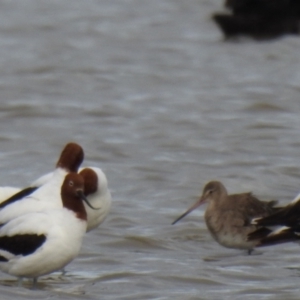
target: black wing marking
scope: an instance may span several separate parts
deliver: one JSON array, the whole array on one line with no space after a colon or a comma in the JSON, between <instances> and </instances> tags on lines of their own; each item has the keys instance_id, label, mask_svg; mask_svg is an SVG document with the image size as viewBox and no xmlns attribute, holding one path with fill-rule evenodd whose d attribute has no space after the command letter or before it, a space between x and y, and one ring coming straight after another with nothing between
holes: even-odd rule
<instances>
[{"instance_id":1,"label":"black wing marking","mask_svg":"<svg viewBox=\"0 0 300 300\"><path fill-rule=\"evenodd\" d=\"M248 235L247 240L250 241L262 239L268 236L272 231L273 230L269 230L271 229L264 227L262 227L249 234Z\"/></svg>"},{"instance_id":2,"label":"black wing marking","mask_svg":"<svg viewBox=\"0 0 300 300\"><path fill-rule=\"evenodd\" d=\"M266 237L261 239L256 247L261 247L275 245L283 243L298 241L299 241L299 237L292 228L286 228L277 233L271 234L270 235Z\"/></svg>"},{"instance_id":3,"label":"black wing marking","mask_svg":"<svg viewBox=\"0 0 300 300\"><path fill-rule=\"evenodd\" d=\"M20 200L27 196L28 196L34 192L34 191L38 189L38 187L28 187L15 194L6 200L1 203L0 205L0 209L1 209L6 206L12 203Z\"/></svg>"},{"instance_id":4,"label":"black wing marking","mask_svg":"<svg viewBox=\"0 0 300 300\"><path fill-rule=\"evenodd\" d=\"M262 226L277 226L277 225L294 227L295 228L299 226L300 222L300 202L298 201L295 203L291 203L285 207L284 207L280 209L274 213L268 216L260 218L256 220L255 219L255 224Z\"/></svg>"},{"instance_id":5,"label":"black wing marking","mask_svg":"<svg viewBox=\"0 0 300 300\"><path fill-rule=\"evenodd\" d=\"M25 256L31 254L37 250L46 240L46 236L42 234L41 235L33 234L26 234L22 235L20 234L18 235L10 236L6 236L0 237L0 249L3 250L7 251L15 255L21 255ZM0 256L0 261L7 261L6 257Z\"/></svg>"}]
</instances>

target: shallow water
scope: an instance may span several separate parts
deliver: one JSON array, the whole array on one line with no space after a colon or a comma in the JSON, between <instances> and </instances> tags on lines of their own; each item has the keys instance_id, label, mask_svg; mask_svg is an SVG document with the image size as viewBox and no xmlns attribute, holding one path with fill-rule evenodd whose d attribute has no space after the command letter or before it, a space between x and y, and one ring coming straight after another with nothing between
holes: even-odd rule
<instances>
[{"instance_id":1,"label":"shallow water","mask_svg":"<svg viewBox=\"0 0 300 300\"><path fill-rule=\"evenodd\" d=\"M218 28L209 18L212 13L222 9L222 1L137 0L107 1L56 1L19 0L0 2L0 145L1 185L24 186L42 174L52 170L64 144L72 140L80 143L85 151L85 165L99 166L106 172L113 197L113 207L109 216L99 229L86 235L80 256L68 265L66 277L56 273L41 278L38 291L16 287L16 279L0 273L0 299L35 299L48 298L71 299L184 299L297 299L300 276L299 245L289 244L257 250L255 255L248 256L245 252L222 248L211 239L203 221L203 207L174 226L170 225L199 195L204 184L212 179L222 180L230 193L252 191L259 197L287 202L299 192L300 169L299 165L300 125L299 110L300 82L299 38L287 36L274 41L256 42L245 38L231 42L225 42Z\"/></svg>"}]
</instances>

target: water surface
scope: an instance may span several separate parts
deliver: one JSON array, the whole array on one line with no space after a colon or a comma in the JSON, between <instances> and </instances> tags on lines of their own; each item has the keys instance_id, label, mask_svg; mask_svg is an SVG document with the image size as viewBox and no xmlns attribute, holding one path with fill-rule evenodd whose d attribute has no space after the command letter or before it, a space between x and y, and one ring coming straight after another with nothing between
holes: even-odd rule
<instances>
[{"instance_id":1,"label":"water surface","mask_svg":"<svg viewBox=\"0 0 300 300\"><path fill-rule=\"evenodd\" d=\"M204 207L172 227L171 222L198 198L205 183L213 179L221 180L231 193L252 191L261 198L278 199L285 204L300 191L300 170L299 166L300 124L299 111L300 81L299 38L289 36L273 41L257 42L247 39L225 43L218 27L209 19L212 13L222 9L223 4L219 1L140 0L104 1L55 1L19 0L0 2L0 167L1 185L25 186L40 175L52 170L64 144L72 140L80 143L85 151L85 166L92 165L101 167L106 172L113 197L113 206L110 215L100 228L86 235L80 256L68 266L66 276L56 273L40 278L40 291L16 287L15 279L5 274L0 274L1 299L103 299L107 300L164 299L192 300L199 299L298 299L299 281L299 246L291 244L262 249L250 256L241 251L222 248L211 239L203 221Z\"/></svg>"}]
</instances>

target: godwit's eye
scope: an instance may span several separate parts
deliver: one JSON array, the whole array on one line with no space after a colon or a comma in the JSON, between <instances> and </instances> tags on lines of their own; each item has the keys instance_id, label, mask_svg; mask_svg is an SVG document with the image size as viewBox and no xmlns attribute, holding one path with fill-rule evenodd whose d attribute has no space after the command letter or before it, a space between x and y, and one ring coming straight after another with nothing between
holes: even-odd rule
<instances>
[{"instance_id":1,"label":"godwit's eye","mask_svg":"<svg viewBox=\"0 0 300 300\"><path fill-rule=\"evenodd\" d=\"M73 181L69 181L69 186L73 186L74 185Z\"/></svg>"}]
</instances>

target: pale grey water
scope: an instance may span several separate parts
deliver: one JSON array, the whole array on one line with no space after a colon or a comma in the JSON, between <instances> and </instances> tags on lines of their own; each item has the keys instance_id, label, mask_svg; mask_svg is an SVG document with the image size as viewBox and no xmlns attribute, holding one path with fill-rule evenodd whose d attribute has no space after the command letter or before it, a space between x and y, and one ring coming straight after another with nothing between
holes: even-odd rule
<instances>
[{"instance_id":1,"label":"pale grey water","mask_svg":"<svg viewBox=\"0 0 300 300\"><path fill-rule=\"evenodd\" d=\"M225 43L219 30L210 19L211 13L221 9L224 2L215 0L180 0L62 1L19 0L15 1L0 1L0 147L1 185L23 186L52 169L64 144L72 140L80 143L86 151L85 165L99 166L106 172L113 197L111 214L98 230L91 232L85 237L81 255L67 267L68 272L64 279L57 273L41 278L38 292L16 287L14 278L0 273L0 299L179 299L298 299L300 276L299 245L288 244L259 250L257 255L248 256L240 251L222 248L212 240L203 223L203 207L174 226L169 225L199 196L204 184L211 179L218 179L224 182L230 192L252 191L258 196L271 199L278 198L284 204L300 191L299 147L300 143L300 80L299 37L288 37L259 43L248 39Z\"/></svg>"}]
</instances>

